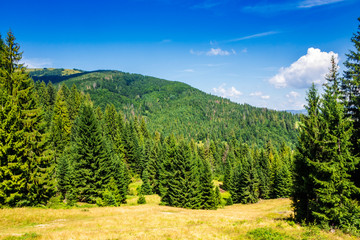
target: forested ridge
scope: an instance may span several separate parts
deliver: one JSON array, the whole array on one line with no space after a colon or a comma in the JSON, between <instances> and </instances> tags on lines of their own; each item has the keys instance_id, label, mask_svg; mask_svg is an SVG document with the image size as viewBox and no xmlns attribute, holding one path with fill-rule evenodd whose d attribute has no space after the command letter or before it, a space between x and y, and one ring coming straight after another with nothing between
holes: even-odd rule
<instances>
[{"instance_id":1,"label":"forested ridge","mask_svg":"<svg viewBox=\"0 0 360 240\"><path fill-rule=\"evenodd\" d=\"M184 83L164 80L152 77L115 71L104 71L84 72L74 71L74 75L65 75L71 70L57 69L34 69L29 73L36 82L43 81L47 82L51 81L56 86L65 84L70 88L74 83L79 90L90 95L94 104L104 110L107 104L114 104L115 108L122 111L126 115L136 115L144 117L150 131L158 131L167 136L172 133L178 136L182 135L186 138L198 140L217 139L225 141L235 138L251 145L265 146L266 142L271 140L278 148L283 141L293 146L296 141L296 129L298 116L289 113L254 107L247 104L240 104L234 103L227 99L207 94Z\"/></svg>"},{"instance_id":2,"label":"forested ridge","mask_svg":"<svg viewBox=\"0 0 360 240\"><path fill-rule=\"evenodd\" d=\"M130 194L129 185L134 179L142 179L137 191L139 205L147 202L143 195L158 194L163 205L195 209L214 209L235 203L255 203L262 199L291 197L294 209L294 219L299 222L320 224L324 228L340 228L347 232L359 235L360 223L359 139L360 105L360 31L351 40L356 48L347 55L345 75L340 76L335 58L331 59L331 66L321 95L313 84L307 95L306 115L297 116L284 112L279 112L232 103L228 100L205 94L184 84L144 76L113 71L84 72L79 70L49 69L27 70L21 62L22 54L13 34L9 32L5 40L0 41L0 207L44 206L55 202L60 205L70 207L80 202L108 206L119 206L125 203ZM223 199L220 190L227 190L230 194ZM222 183L215 187L214 180ZM297 142L291 142L298 135Z\"/></svg>"}]
</instances>

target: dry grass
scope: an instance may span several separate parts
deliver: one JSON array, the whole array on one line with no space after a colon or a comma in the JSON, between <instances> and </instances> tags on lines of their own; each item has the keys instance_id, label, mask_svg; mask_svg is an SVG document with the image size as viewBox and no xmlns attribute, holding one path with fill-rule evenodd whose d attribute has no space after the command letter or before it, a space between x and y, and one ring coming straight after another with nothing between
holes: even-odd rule
<instances>
[{"instance_id":1,"label":"dry grass","mask_svg":"<svg viewBox=\"0 0 360 240\"><path fill-rule=\"evenodd\" d=\"M251 239L248 232L258 229L271 229L284 239L357 239L337 231L333 233L322 231L316 228L302 227L291 222L283 220L291 215L290 200L282 199L261 201L257 204L245 205L238 204L214 211L210 210L190 210L157 205L161 199L156 195L146 196L147 205L136 205L136 198L129 199L128 204L120 207L58 209L17 208L13 209L0 209L0 239Z\"/></svg>"}]
</instances>

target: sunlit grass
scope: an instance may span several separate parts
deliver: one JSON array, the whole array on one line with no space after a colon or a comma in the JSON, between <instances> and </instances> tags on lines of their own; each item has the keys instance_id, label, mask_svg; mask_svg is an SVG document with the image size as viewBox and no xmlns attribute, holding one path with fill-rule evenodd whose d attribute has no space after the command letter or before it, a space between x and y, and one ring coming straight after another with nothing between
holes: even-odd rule
<instances>
[{"instance_id":1,"label":"sunlit grass","mask_svg":"<svg viewBox=\"0 0 360 240\"><path fill-rule=\"evenodd\" d=\"M289 199L264 200L254 204L246 205L238 204L215 210L192 210L162 206L159 206L160 197L156 195L146 196L147 205L137 205L137 196L129 197L128 204L117 207L104 207L60 209L21 208L9 209L0 209L0 239L7 239L265 239L260 236L276 236L272 239L357 239L338 231L332 233L323 231L315 227L303 227L291 221L283 220L292 214Z\"/></svg>"}]
</instances>

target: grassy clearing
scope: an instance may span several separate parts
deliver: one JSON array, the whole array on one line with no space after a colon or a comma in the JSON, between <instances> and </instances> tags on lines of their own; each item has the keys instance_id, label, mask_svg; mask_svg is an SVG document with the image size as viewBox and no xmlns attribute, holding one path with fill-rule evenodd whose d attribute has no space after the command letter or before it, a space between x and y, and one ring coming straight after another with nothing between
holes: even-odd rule
<instances>
[{"instance_id":1,"label":"grassy clearing","mask_svg":"<svg viewBox=\"0 0 360 240\"><path fill-rule=\"evenodd\" d=\"M357 239L338 231L334 233L322 231L315 227L302 227L290 221L283 220L292 214L289 199L264 200L256 204L246 205L239 204L222 208L215 211L209 210L192 210L169 207L159 205L160 198L156 195L146 196L147 205L136 205L137 197L129 198L128 204L120 207L57 209L24 208L8 209L0 209L0 239L256 239L344 239Z\"/></svg>"}]
</instances>

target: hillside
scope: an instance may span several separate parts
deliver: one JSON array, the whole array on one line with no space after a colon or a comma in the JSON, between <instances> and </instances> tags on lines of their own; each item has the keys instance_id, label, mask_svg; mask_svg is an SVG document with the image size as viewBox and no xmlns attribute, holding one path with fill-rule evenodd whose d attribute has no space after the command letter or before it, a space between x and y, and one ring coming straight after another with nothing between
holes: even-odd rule
<instances>
[{"instance_id":1,"label":"hillside","mask_svg":"<svg viewBox=\"0 0 360 240\"><path fill-rule=\"evenodd\" d=\"M107 104L114 104L117 109L122 111L126 114L140 115L144 116L148 123L148 128L152 131L159 131L166 135L172 133L199 140L211 138L227 141L234 137L252 145L264 146L266 142L270 140L276 145L285 142L291 145L296 141L296 123L299 116L289 113L253 107L247 104L240 104L234 103L227 99L207 94L184 83L160 79L153 77L114 71L103 70L90 72L76 70L56 69L37 69L29 71L32 78L37 81L51 82L57 84L65 84L71 87L74 83L82 92L89 93L94 103L104 109Z\"/></svg>"}]
</instances>

